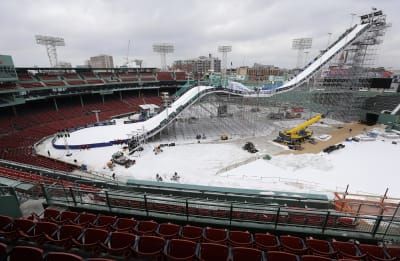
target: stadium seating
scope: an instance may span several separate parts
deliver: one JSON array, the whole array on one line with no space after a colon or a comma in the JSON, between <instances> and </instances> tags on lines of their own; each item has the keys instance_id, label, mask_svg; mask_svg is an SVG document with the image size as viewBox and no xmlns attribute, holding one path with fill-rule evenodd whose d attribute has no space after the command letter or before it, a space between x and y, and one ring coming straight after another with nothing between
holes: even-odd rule
<instances>
[{"instance_id":1,"label":"stadium seating","mask_svg":"<svg viewBox=\"0 0 400 261\"><path fill-rule=\"evenodd\" d=\"M310 252L314 255L318 255L332 258L336 256L336 251L334 251L329 241L323 240L321 240L309 238L307 239L306 240L306 244L309 248Z\"/></svg>"},{"instance_id":2,"label":"stadium seating","mask_svg":"<svg viewBox=\"0 0 400 261\"><path fill-rule=\"evenodd\" d=\"M189 261L191 260L195 260L196 250L196 244L195 242L182 239L173 239L169 241L168 241L166 246L165 248L164 255L166 259L167 260L176 261L181 260L185 260Z\"/></svg>"},{"instance_id":3,"label":"stadium seating","mask_svg":"<svg viewBox=\"0 0 400 261\"><path fill-rule=\"evenodd\" d=\"M360 260L366 257L366 254L361 254L358 248L353 242L349 242L333 241L332 244L333 248L337 251L337 256L340 258L347 258L356 260Z\"/></svg>"},{"instance_id":4,"label":"stadium seating","mask_svg":"<svg viewBox=\"0 0 400 261\"><path fill-rule=\"evenodd\" d=\"M199 254L199 258L200 260L209 261L228 261L229 259L229 248L225 245L218 244L212 243L201 243L200 248Z\"/></svg>"},{"instance_id":5,"label":"stadium seating","mask_svg":"<svg viewBox=\"0 0 400 261\"><path fill-rule=\"evenodd\" d=\"M280 243L275 235L267 233L255 233L254 238L254 242L256 247L261 250L264 251L278 251L280 248Z\"/></svg>"},{"instance_id":6,"label":"stadium seating","mask_svg":"<svg viewBox=\"0 0 400 261\"><path fill-rule=\"evenodd\" d=\"M195 226L188 225L184 225L186 226L183 226L180 232L180 237L184 239L189 240L196 242L202 241L201 240L203 236L203 228Z\"/></svg>"},{"instance_id":7,"label":"stadium seating","mask_svg":"<svg viewBox=\"0 0 400 261\"><path fill-rule=\"evenodd\" d=\"M12 250L9 257L9 261L16 261L27 260L28 256L30 261L42 261L44 252L42 249L36 247L28 246L15 246Z\"/></svg>"}]
</instances>

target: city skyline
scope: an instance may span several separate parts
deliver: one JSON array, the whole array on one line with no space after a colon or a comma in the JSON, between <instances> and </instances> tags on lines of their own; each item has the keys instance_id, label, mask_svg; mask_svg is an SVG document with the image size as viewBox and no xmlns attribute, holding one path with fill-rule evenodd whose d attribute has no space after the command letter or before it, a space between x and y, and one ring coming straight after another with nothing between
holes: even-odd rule
<instances>
[{"instance_id":1,"label":"city skyline","mask_svg":"<svg viewBox=\"0 0 400 261\"><path fill-rule=\"evenodd\" d=\"M219 45L232 45L232 51L228 55L228 65L233 67L251 66L255 63L274 65L283 68L292 68L296 66L297 52L291 48L293 39L305 37L313 38L313 46L305 56L310 60L354 23L359 23L359 15L370 12L373 7L383 11L392 27L388 29L383 43L380 47L375 65L395 69L400 69L397 59L400 55L400 35L398 31L400 20L396 15L396 1L349 1L341 0L333 2L312 0L302 1L236 1L151 1L145 2L120 0L116 1L104 1L100 0L80 2L74 0L66 2L42 0L36 1L19 0L0 3L0 7L3 11L0 25L3 40L0 46L0 53L12 56L16 67L32 66L49 67L49 62L45 48L35 43L34 35L39 34L65 38L65 47L57 48L59 60L72 63L73 66L83 65L85 60L89 57L104 53L113 56L115 66L125 65L127 56L130 60L143 59L143 67L160 67L160 56L152 51L152 44L159 42L168 42L174 45L176 51L165 58L170 67L175 60L183 60L210 54L222 58L217 49Z\"/></svg>"}]
</instances>

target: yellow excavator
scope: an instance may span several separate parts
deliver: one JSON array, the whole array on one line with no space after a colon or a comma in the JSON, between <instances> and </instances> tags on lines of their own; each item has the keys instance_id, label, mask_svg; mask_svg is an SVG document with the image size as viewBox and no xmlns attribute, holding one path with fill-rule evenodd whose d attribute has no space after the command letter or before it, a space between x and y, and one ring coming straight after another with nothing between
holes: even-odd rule
<instances>
[{"instance_id":1,"label":"yellow excavator","mask_svg":"<svg viewBox=\"0 0 400 261\"><path fill-rule=\"evenodd\" d=\"M319 114L301 124L289 130L287 130L279 132L279 136L275 141L282 143L289 144L298 144L311 137L313 133L312 131L307 129L307 127L317 122L321 119L325 117L323 116L325 115Z\"/></svg>"}]
</instances>

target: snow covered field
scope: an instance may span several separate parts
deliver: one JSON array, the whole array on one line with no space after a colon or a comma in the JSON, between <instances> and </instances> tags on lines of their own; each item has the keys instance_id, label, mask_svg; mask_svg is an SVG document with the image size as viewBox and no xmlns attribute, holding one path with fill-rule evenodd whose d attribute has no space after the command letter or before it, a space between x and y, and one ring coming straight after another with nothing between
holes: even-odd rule
<instances>
[{"instance_id":1,"label":"snow covered field","mask_svg":"<svg viewBox=\"0 0 400 261\"><path fill-rule=\"evenodd\" d=\"M343 191L348 184L350 193L376 194L381 195L389 188L389 196L400 196L398 185L400 181L398 160L400 153L400 139L387 138L379 136L375 141L343 142L346 147L328 154L324 153L295 155L274 155L273 150L266 148L260 148L261 153L251 154L242 149L243 142L202 140L200 144L195 140L175 141L176 146L163 147L163 152L156 155L152 149L160 143L145 143L144 150L129 157L137 162L129 168L117 166L111 171L106 165L114 152L122 151L122 146L116 146L86 150L73 150L70 157L65 157L66 151L53 149L49 139L38 147L39 153L47 156L48 149L52 157L72 163L75 159L78 164L86 164L90 171L100 172L110 176L114 173L119 181L130 179L155 180L156 174L160 174L165 182L172 182L170 179L175 171L182 177L179 182L186 183L204 185L275 190L310 193L325 193L331 198L334 191ZM261 159L266 154L273 155L271 160ZM399 144L391 144L395 140ZM257 148L262 145L255 143ZM275 146L270 142L270 147Z\"/></svg>"}]
</instances>

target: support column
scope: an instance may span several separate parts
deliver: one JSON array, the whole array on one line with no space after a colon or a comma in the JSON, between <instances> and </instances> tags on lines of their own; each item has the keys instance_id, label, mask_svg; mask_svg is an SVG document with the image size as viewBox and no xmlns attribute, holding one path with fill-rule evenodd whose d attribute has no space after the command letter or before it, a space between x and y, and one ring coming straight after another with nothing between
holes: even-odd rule
<instances>
[{"instance_id":1,"label":"support column","mask_svg":"<svg viewBox=\"0 0 400 261\"><path fill-rule=\"evenodd\" d=\"M122 101L123 100L122 95L122 91L119 91L120 101Z\"/></svg>"}]
</instances>

